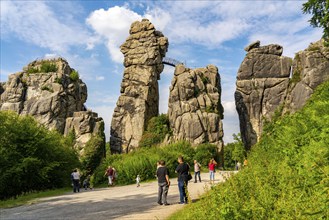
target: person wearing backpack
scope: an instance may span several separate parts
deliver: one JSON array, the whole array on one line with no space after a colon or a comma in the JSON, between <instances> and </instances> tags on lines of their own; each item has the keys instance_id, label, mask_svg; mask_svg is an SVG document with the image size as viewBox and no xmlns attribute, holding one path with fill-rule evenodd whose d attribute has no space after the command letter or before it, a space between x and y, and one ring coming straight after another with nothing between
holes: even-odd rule
<instances>
[{"instance_id":1,"label":"person wearing backpack","mask_svg":"<svg viewBox=\"0 0 329 220\"><path fill-rule=\"evenodd\" d=\"M178 185L180 196L180 200L179 204L186 204L188 203L187 190L188 182L189 170L189 166L188 164L184 162L184 160L182 156L179 156L178 158L178 162L179 164L176 169L175 171L178 175Z\"/></svg>"},{"instance_id":2,"label":"person wearing backpack","mask_svg":"<svg viewBox=\"0 0 329 220\"><path fill-rule=\"evenodd\" d=\"M194 169L195 179L194 183L197 183L197 175L200 183L201 181L200 170L201 166L200 163L197 162L197 160L194 160Z\"/></svg>"}]
</instances>

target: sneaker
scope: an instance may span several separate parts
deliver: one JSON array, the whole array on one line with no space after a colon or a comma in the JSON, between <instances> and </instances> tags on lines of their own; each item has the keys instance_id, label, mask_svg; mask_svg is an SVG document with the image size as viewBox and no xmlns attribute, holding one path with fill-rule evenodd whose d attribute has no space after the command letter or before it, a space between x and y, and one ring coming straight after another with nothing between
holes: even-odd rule
<instances>
[{"instance_id":1,"label":"sneaker","mask_svg":"<svg viewBox=\"0 0 329 220\"><path fill-rule=\"evenodd\" d=\"M194 183L197 183L197 181L194 181Z\"/></svg>"},{"instance_id":2,"label":"sneaker","mask_svg":"<svg viewBox=\"0 0 329 220\"><path fill-rule=\"evenodd\" d=\"M159 205L163 205L163 203L159 202L158 203Z\"/></svg>"},{"instance_id":3,"label":"sneaker","mask_svg":"<svg viewBox=\"0 0 329 220\"><path fill-rule=\"evenodd\" d=\"M169 203L165 203L162 205L166 206L171 205Z\"/></svg>"},{"instance_id":4,"label":"sneaker","mask_svg":"<svg viewBox=\"0 0 329 220\"><path fill-rule=\"evenodd\" d=\"M177 204L186 204L184 202L180 202Z\"/></svg>"}]
</instances>

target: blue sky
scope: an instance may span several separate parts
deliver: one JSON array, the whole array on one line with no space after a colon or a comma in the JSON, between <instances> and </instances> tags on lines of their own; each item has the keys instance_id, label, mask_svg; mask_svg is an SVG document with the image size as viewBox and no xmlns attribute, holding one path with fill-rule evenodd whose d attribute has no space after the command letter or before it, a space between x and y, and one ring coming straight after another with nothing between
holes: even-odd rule
<instances>
[{"instance_id":1,"label":"blue sky","mask_svg":"<svg viewBox=\"0 0 329 220\"><path fill-rule=\"evenodd\" d=\"M222 83L222 102L225 110L224 115L224 142L232 142L232 133L239 133L238 117L235 110L234 97L236 73L246 53L243 48L251 42L259 39L262 45L277 43L284 47L284 55L293 57L295 53L307 47L309 43L319 40L322 34L322 30L310 27L308 21L311 16L301 13L301 6L305 1L168 1L58 1L11 1L1 0L1 48L0 81L6 81L8 75L22 70L23 66L38 58L58 56L64 57L69 63L71 67L79 71L81 77L88 87L88 93L87 108L91 109L104 118L106 125L106 134L108 140L110 122L119 93L123 70L123 57L119 48L128 35L130 25L133 21L148 18L169 40L169 48L166 56L185 62L187 66L192 68L205 66L211 64L218 65ZM160 111L166 113L170 83L173 76L174 68L166 66L159 82L160 86Z\"/></svg>"}]
</instances>

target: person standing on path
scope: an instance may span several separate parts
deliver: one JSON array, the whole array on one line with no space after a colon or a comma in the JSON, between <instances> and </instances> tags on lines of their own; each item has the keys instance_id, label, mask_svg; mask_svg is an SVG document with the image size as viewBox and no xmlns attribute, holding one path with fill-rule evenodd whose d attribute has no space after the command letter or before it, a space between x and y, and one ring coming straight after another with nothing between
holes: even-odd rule
<instances>
[{"instance_id":1,"label":"person standing on path","mask_svg":"<svg viewBox=\"0 0 329 220\"><path fill-rule=\"evenodd\" d=\"M209 163L208 165L210 177L210 183L214 183L215 177L215 167L217 164L217 162L213 159L215 158L212 158Z\"/></svg>"},{"instance_id":2,"label":"person standing on path","mask_svg":"<svg viewBox=\"0 0 329 220\"><path fill-rule=\"evenodd\" d=\"M178 162L179 164L176 169L175 172L178 173L178 185L180 196L180 200L179 204L187 204L188 202L187 191L188 181L189 165L185 163L183 157L181 156L178 157Z\"/></svg>"},{"instance_id":3,"label":"person standing on path","mask_svg":"<svg viewBox=\"0 0 329 220\"><path fill-rule=\"evenodd\" d=\"M194 160L194 169L195 179L194 183L197 183L197 175L199 179L199 182L201 182L200 170L201 166L197 161L198 160Z\"/></svg>"},{"instance_id":4,"label":"person standing on path","mask_svg":"<svg viewBox=\"0 0 329 220\"><path fill-rule=\"evenodd\" d=\"M77 169L74 169L74 170L71 175L72 180L73 184L73 191L74 193L79 192L80 188L80 175Z\"/></svg>"},{"instance_id":5,"label":"person standing on path","mask_svg":"<svg viewBox=\"0 0 329 220\"><path fill-rule=\"evenodd\" d=\"M158 180L158 202L156 202L160 205L169 205L167 202L167 196L170 184L169 177L169 172L166 166L165 167L165 162L164 160L160 160L159 162L159 166L156 173Z\"/></svg>"},{"instance_id":6,"label":"person standing on path","mask_svg":"<svg viewBox=\"0 0 329 220\"><path fill-rule=\"evenodd\" d=\"M107 176L108 178L108 186L112 186L113 184L114 170L111 166L108 166L107 170L105 171L104 176Z\"/></svg>"}]
</instances>

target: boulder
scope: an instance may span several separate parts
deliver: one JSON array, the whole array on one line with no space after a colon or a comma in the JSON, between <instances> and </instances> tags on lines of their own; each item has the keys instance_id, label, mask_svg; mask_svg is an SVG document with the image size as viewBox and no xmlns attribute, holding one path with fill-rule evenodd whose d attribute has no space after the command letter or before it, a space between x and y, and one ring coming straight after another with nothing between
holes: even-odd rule
<instances>
[{"instance_id":1,"label":"boulder","mask_svg":"<svg viewBox=\"0 0 329 220\"><path fill-rule=\"evenodd\" d=\"M223 141L222 142L223 132L222 120L223 118L223 108L221 104L221 93L220 78L217 67L210 65L205 68L190 69L181 64L176 66L174 77L171 84L168 107L168 116L171 128L173 132L172 137L173 141L180 140L185 140L195 145L208 142L217 145L219 153L222 153Z\"/></svg>"},{"instance_id":2,"label":"boulder","mask_svg":"<svg viewBox=\"0 0 329 220\"><path fill-rule=\"evenodd\" d=\"M280 45L273 44L265 46L253 45L249 45L247 48L248 53L240 66L237 76L235 97L236 107L239 116L240 124L240 132L246 149L250 149L259 139L262 133L264 122L270 121L275 113L279 114L292 113L303 107L318 85L329 79L329 49L323 46L323 40L311 44L306 50L298 52L293 60L290 58L281 56L283 50Z\"/></svg>"},{"instance_id":3,"label":"boulder","mask_svg":"<svg viewBox=\"0 0 329 220\"><path fill-rule=\"evenodd\" d=\"M71 73L76 70L71 68L66 60L61 58L46 60L36 60L24 67L22 72L9 75L8 80L5 84L0 86L0 110L10 110L22 115L31 115L41 124L51 130L56 130L62 134L67 135L71 129L74 129L77 141L82 151L86 142L96 133L101 134L104 138L104 126L99 125L104 122L96 114L86 110L84 104L87 98L87 86L81 79L72 77Z\"/></svg>"},{"instance_id":4,"label":"boulder","mask_svg":"<svg viewBox=\"0 0 329 220\"><path fill-rule=\"evenodd\" d=\"M290 58L281 56L282 52L282 48L280 45L272 44L273 45L261 46L249 46L247 54L239 68L237 76L235 97L236 107L239 116L241 137L247 150L248 149L257 142L262 132L264 122L271 119L275 111L285 100L289 83L290 70L292 61Z\"/></svg>"},{"instance_id":5,"label":"boulder","mask_svg":"<svg viewBox=\"0 0 329 220\"><path fill-rule=\"evenodd\" d=\"M137 21L132 24L129 32L130 36L126 40L120 47L121 51L124 55L124 68L123 79L121 85L121 94L117 102L112 119L111 126L111 131L110 144L112 153L126 153L132 150L138 146L143 133L146 128L146 124L150 118L158 115L159 111L159 102L158 81L160 78L160 74L163 70L162 58L165 56L168 46L168 40L161 32L157 31L152 23L146 18L141 21Z\"/></svg>"}]
</instances>

